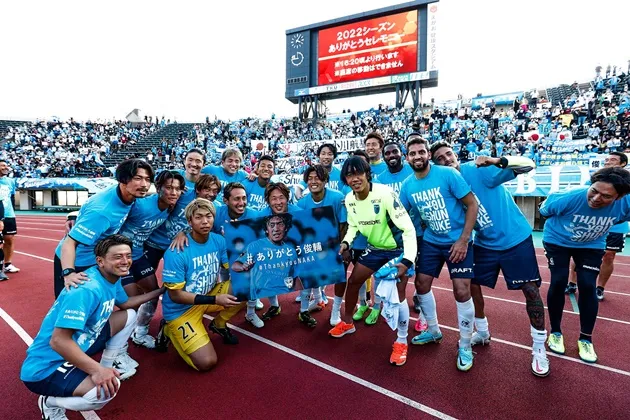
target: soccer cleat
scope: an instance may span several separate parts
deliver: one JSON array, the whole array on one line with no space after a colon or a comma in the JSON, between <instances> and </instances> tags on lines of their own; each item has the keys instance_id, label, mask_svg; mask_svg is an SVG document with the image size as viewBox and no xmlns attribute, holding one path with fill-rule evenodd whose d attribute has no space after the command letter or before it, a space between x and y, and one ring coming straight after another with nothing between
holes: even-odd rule
<instances>
[{"instance_id":1,"label":"soccer cleat","mask_svg":"<svg viewBox=\"0 0 630 420\"><path fill-rule=\"evenodd\" d=\"M369 308L369 306L365 305L359 305L356 311L353 315L353 319L354 321L358 321L362 320L365 315L365 314Z\"/></svg>"},{"instance_id":2,"label":"soccer cleat","mask_svg":"<svg viewBox=\"0 0 630 420\"><path fill-rule=\"evenodd\" d=\"M539 352L534 351L532 354L533 358L532 359L531 369L533 374L538 377L544 377L548 376L550 372L549 361L544 352L545 351Z\"/></svg>"},{"instance_id":3,"label":"soccer cleat","mask_svg":"<svg viewBox=\"0 0 630 420\"><path fill-rule=\"evenodd\" d=\"M146 348L150 349L154 349L156 344L155 338L148 334L149 328L148 326L144 327L136 327L133 332L131 336L132 341L135 345Z\"/></svg>"},{"instance_id":4,"label":"soccer cleat","mask_svg":"<svg viewBox=\"0 0 630 420\"><path fill-rule=\"evenodd\" d=\"M270 306L268 310L263 314L262 319L263 321L267 321L276 316L280 315L282 309L278 306Z\"/></svg>"},{"instance_id":5,"label":"soccer cleat","mask_svg":"<svg viewBox=\"0 0 630 420\"><path fill-rule=\"evenodd\" d=\"M377 323L381 310L379 309L375 309L373 306L368 316L365 320L366 325L374 325Z\"/></svg>"},{"instance_id":6,"label":"soccer cleat","mask_svg":"<svg viewBox=\"0 0 630 420\"><path fill-rule=\"evenodd\" d=\"M167 352L168 346L170 342L170 339L166 333L166 325L167 323L165 319L160 320L160 326L159 331L156 337L156 341L155 350L159 352L163 353Z\"/></svg>"},{"instance_id":7,"label":"soccer cleat","mask_svg":"<svg viewBox=\"0 0 630 420\"><path fill-rule=\"evenodd\" d=\"M0 281L4 281L9 280L9 278L4 272L0 271Z\"/></svg>"},{"instance_id":8,"label":"soccer cleat","mask_svg":"<svg viewBox=\"0 0 630 420\"><path fill-rule=\"evenodd\" d=\"M231 330L227 326L223 328L216 327L214 320L208 326L211 331L221 336L225 344L235 345L239 343L238 337L232 334Z\"/></svg>"},{"instance_id":9,"label":"soccer cleat","mask_svg":"<svg viewBox=\"0 0 630 420\"><path fill-rule=\"evenodd\" d=\"M457 369L464 372L469 370L472 368L474 355L471 348L459 348L458 350L457 365Z\"/></svg>"},{"instance_id":10,"label":"soccer cleat","mask_svg":"<svg viewBox=\"0 0 630 420\"><path fill-rule=\"evenodd\" d=\"M330 325L334 327L340 323L341 321L340 313L340 309L335 310L334 308L331 312L330 323Z\"/></svg>"},{"instance_id":11,"label":"soccer cleat","mask_svg":"<svg viewBox=\"0 0 630 420\"><path fill-rule=\"evenodd\" d=\"M316 319L312 317L309 313L309 311L304 311L306 312L300 312L298 315L298 320L302 323L311 328L312 328L316 327L317 323Z\"/></svg>"},{"instance_id":12,"label":"soccer cleat","mask_svg":"<svg viewBox=\"0 0 630 420\"><path fill-rule=\"evenodd\" d=\"M122 353L117 356L113 363L113 368L117 370L120 374L120 380L124 381L130 378L136 374L136 368L137 362L130 357L127 353Z\"/></svg>"},{"instance_id":13,"label":"soccer cleat","mask_svg":"<svg viewBox=\"0 0 630 420\"><path fill-rule=\"evenodd\" d=\"M66 410L62 408L56 407L50 407L46 405L48 397L46 396L40 395L38 399L38 404L41 414L41 420L67 420L68 418L66 415Z\"/></svg>"},{"instance_id":14,"label":"soccer cleat","mask_svg":"<svg viewBox=\"0 0 630 420\"><path fill-rule=\"evenodd\" d=\"M577 291L577 285L578 284L569 282L565 289L565 294L575 294Z\"/></svg>"},{"instance_id":15,"label":"soccer cleat","mask_svg":"<svg viewBox=\"0 0 630 420\"><path fill-rule=\"evenodd\" d=\"M547 342L549 349L553 352L559 354L565 354L565 348L562 334L557 332L549 335Z\"/></svg>"},{"instance_id":16,"label":"soccer cleat","mask_svg":"<svg viewBox=\"0 0 630 420\"><path fill-rule=\"evenodd\" d=\"M256 328L263 328L265 324L264 323L259 316L255 313L248 315L245 316L246 321L253 325Z\"/></svg>"},{"instance_id":17,"label":"soccer cleat","mask_svg":"<svg viewBox=\"0 0 630 420\"><path fill-rule=\"evenodd\" d=\"M424 317L421 312L414 326L414 330L417 332L421 332L426 330L428 329L428 325Z\"/></svg>"},{"instance_id":18,"label":"soccer cleat","mask_svg":"<svg viewBox=\"0 0 630 420\"><path fill-rule=\"evenodd\" d=\"M264 307L264 305L260 299L256 299L255 309L258 310L262 310Z\"/></svg>"},{"instance_id":19,"label":"soccer cleat","mask_svg":"<svg viewBox=\"0 0 630 420\"><path fill-rule=\"evenodd\" d=\"M474 331L471 340L471 346L481 345L484 346L490 344L491 338L490 334L489 333L483 334L478 331Z\"/></svg>"},{"instance_id":20,"label":"soccer cleat","mask_svg":"<svg viewBox=\"0 0 630 420\"><path fill-rule=\"evenodd\" d=\"M12 264L7 264L9 265L5 265L4 271L10 273L17 273L21 270Z\"/></svg>"},{"instance_id":21,"label":"soccer cleat","mask_svg":"<svg viewBox=\"0 0 630 420\"><path fill-rule=\"evenodd\" d=\"M437 335L434 335L427 329L412 339L412 344L417 345L423 345L431 343L440 343L443 338L441 331L438 331Z\"/></svg>"},{"instance_id":22,"label":"soccer cleat","mask_svg":"<svg viewBox=\"0 0 630 420\"><path fill-rule=\"evenodd\" d=\"M415 293L412 299L413 301L413 309L415 313L421 314L421 312L420 297L417 295Z\"/></svg>"},{"instance_id":23,"label":"soccer cleat","mask_svg":"<svg viewBox=\"0 0 630 420\"><path fill-rule=\"evenodd\" d=\"M579 340L578 343L579 355L582 360L589 363L595 363L598 359L596 353L595 353L593 344L591 342L584 340Z\"/></svg>"},{"instance_id":24,"label":"soccer cleat","mask_svg":"<svg viewBox=\"0 0 630 420\"><path fill-rule=\"evenodd\" d=\"M309 301L309 305L307 311L310 312L318 312L323 310L324 308L325 310L325 303L324 305L322 301L321 303L314 300Z\"/></svg>"},{"instance_id":25,"label":"soccer cleat","mask_svg":"<svg viewBox=\"0 0 630 420\"><path fill-rule=\"evenodd\" d=\"M596 290L596 294L598 301L603 301L604 299L604 289L598 288Z\"/></svg>"},{"instance_id":26,"label":"soccer cleat","mask_svg":"<svg viewBox=\"0 0 630 420\"><path fill-rule=\"evenodd\" d=\"M354 324L348 324L342 321L340 321L334 328L329 331L329 335L334 338L340 338L348 334L352 334L352 333L356 332L356 330L354 326Z\"/></svg>"},{"instance_id":27,"label":"soccer cleat","mask_svg":"<svg viewBox=\"0 0 630 420\"><path fill-rule=\"evenodd\" d=\"M408 345L404 343L394 342L393 346L393 350L390 359L390 364L397 366L401 366L405 364L407 360Z\"/></svg>"}]
</instances>

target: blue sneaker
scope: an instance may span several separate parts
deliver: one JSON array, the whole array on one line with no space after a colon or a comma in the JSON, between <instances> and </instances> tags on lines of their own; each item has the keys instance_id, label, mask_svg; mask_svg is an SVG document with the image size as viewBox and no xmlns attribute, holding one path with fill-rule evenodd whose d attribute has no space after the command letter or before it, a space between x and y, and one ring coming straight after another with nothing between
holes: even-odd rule
<instances>
[{"instance_id":1,"label":"blue sneaker","mask_svg":"<svg viewBox=\"0 0 630 420\"><path fill-rule=\"evenodd\" d=\"M461 371L466 371L470 370L473 364L473 353L471 348L459 348L458 352L457 363L457 369Z\"/></svg>"},{"instance_id":2,"label":"blue sneaker","mask_svg":"<svg viewBox=\"0 0 630 420\"><path fill-rule=\"evenodd\" d=\"M422 345L432 343L441 343L443 336L440 330L435 336L428 330L424 330L418 335L412 338L411 342L415 345Z\"/></svg>"}]
</instances>

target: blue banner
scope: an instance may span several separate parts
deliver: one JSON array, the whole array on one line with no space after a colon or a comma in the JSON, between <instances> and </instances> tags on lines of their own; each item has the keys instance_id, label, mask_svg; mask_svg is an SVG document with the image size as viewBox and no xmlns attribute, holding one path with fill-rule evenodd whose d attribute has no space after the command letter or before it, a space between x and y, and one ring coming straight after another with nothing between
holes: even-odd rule
<instances>
[{"instance_id":1,"label":"blue banner","mask_svg":"<svg viewBox=\"0 0 630 420\"><path fill-rule=\"evenodd\" d=\"M82 191L87 190L90 195L97 193L106 189L113 185L117 185L117 181L113 178L18 178L16 184L17 190L59 190Z\"/></svg>"},{"instance_id":2,"label":"blue banner","mask_svg":"<svg viewBox=\"0 0 630 420\"><path fill-rule=\"evenodd\" d=\"M523 92L511 92L513 93L499 94L497 95L483 96L472 98L471 107L474 111L482 107L483 104L488 105L494 100L495 105L509 105L513 103L516 98L520 100L523 96Z\"/></svg>"},{"instance_id":3,"label":"blue banner","mask_svg":"<svg viewBox=\"0 0 630 420\"><path fill-rule=\"evenodd\" d=\"M338 226L331 206L287 214L275 215L233 222L224 229L231 275L233 294L240 299L254 299L288 293L306 288L312 288L345 281L345 271L342 259L338 254L339 244Z\"/></svg>"}]
</instances>

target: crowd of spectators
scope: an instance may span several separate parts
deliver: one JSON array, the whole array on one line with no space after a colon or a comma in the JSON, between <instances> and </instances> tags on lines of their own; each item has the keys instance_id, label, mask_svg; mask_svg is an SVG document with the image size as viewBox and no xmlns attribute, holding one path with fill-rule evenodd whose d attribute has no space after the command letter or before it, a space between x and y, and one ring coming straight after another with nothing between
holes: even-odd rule
<instances>
[{"instance_id":1,"label":"crowd of spectators","mask_svg":"<svg viewBox=\"0 0 630 420\"><path fill-rule=\"evenodd\" d=\"M161 168L181 168L181 156L192 147L201 148L207 152L208 161L218 163L224 148L238 148L243 151L245 170L251 170L262 153L270 154L285 164L279 166L282 171L298 173L314 160L318 142L334 139L360 139L373 130L379 130L385 139L402 142L410 132L419 132L432 141L445 140L451 142L463 162L479 156L523 155L534 159L539 165L564 164L585 165L605 152L630 150L630 76L609 66L603 75L600 68L589 88L581 89L575 84L570 95L558 103L551 103L536 89L516 97L512 103L496 105L493 100L474 107L475 101L458 101L456 106L447 107L436 105L419 109L397 109L381 105L370 110L354 113L349 110L314 121L302 122L295 118L250 118L234 121L209 120L195 125L182 125L173 138L164 138L155 146L145 150L130 147L139 139L170 123L164 119L146 117L144 125L135 125L125 122L39 122L12 129L7 133L1 157L13 163L15 176L47 177L54 176L72 176L89 171L94 176L104 176L109 170L103 166L103 159L118 150L134 149L122 154L121 158L140 157ZM265 146L261 149L254 146L262 142Z\"/></svg>"}]
</instances>

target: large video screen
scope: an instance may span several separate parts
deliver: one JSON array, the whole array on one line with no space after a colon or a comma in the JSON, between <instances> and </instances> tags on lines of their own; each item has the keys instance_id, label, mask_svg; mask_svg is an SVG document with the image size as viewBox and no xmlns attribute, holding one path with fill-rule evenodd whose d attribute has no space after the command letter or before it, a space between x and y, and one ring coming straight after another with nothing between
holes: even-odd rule
<instances>
[{"instance_id":1,"label":"large video screen","mask_svg":"<svg viewBox=\"0 0 630 420\"><path fill-rule=\"evenodd\" d=\"M318 85L324 85L417 71L418 37L418 12L415 10L343 25L319 31L318 42Z\"/></svg>"}]
</instances>

